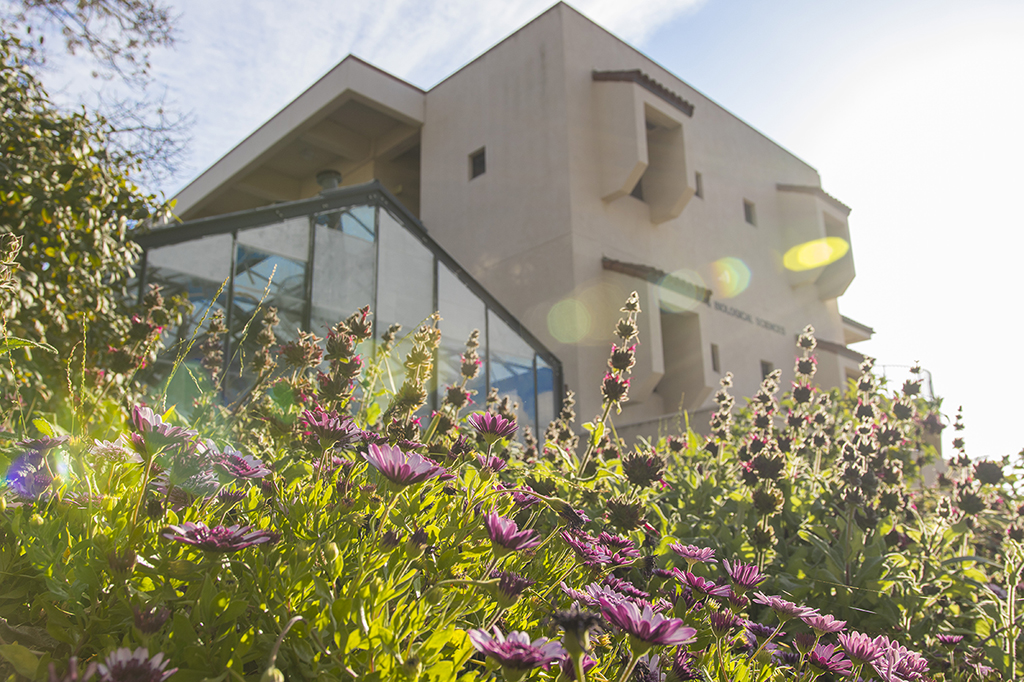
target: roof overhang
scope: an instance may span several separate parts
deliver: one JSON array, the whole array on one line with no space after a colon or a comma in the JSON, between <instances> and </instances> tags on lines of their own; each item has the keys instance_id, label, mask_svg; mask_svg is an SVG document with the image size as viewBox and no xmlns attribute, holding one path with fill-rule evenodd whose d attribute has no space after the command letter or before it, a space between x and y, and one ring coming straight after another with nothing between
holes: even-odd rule
<instances>
[{"instance_id":1,"label":"roof overhang","mask_svg":"<svg viewBox=\"0 0 1024 682\"><path fill-rule=\"evenodd\" d=\"M364 179L360 169L377 162L394 160L416 145L424 117L425 96L422 90L355 57L348 56L301 95L289 104L174 196L176 214L186 220L249 209L270 204L307 198L318 194L322 188L316 183L316 173L325 170L335 170L356 183Z\"/></svg>"}]
</instances>

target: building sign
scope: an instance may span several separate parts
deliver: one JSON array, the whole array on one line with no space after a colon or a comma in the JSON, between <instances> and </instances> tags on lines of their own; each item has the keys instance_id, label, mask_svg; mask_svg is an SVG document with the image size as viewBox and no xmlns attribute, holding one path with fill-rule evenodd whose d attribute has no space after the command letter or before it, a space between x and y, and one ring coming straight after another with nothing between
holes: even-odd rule
<instances>
[{"instance_id":1,"label":"building sign","mask_svg":"<svg viewBox=\"0 0 1024 682\"><path fill-rule=\"evenodd\" d=\"M732 316L747 322L754 324L767 330L785 336L785 326L754 316L749 313L727 305L719 301L713 301L714 309L727 315Z\"/></svg>"}]
</instances>

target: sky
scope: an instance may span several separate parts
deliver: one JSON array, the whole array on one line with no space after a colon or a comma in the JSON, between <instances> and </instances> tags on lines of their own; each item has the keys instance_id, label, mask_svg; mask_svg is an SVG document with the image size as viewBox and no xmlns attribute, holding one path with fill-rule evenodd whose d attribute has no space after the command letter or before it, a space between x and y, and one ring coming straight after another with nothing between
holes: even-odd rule
<instances>
[{"instance_id":1,"label":"sky","mask_svg":"<svg viewBox=\"0 0 1024 682\"><path fill-rule=\"evenodd\" d=\"M849 220L857 277L840 301L840 312L876 329L875 338L854 348L877 359L893 377L916 361L928 370L947 415L963 405L968 453L978 459L998 458L1024 449L1024 432L1016 432L1018 390L1024 389L1024 358L1015 357L1024 329L1021 282L1024 210L1016 205L1024 196L1024 124L1024 3L1017 1L839 0L578 0L570 4L817 169L825 190L853 208ZM187 168L162 189L171 196L351 52L426 90L550 6L550 0L378 0L371 2L304 0L175 0L179 35L176 48L153 54L154 86L195 117ZM46 77L47 85L69 99L96 86L83 59L56 59Z\"/></svg>"}]
</instances>

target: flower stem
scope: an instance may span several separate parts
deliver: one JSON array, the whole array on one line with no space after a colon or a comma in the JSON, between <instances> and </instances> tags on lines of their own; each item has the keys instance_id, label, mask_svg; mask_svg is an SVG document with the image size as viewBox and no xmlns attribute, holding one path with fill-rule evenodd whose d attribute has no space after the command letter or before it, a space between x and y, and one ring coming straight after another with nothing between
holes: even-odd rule
<instances>
[{"instance_id":1,"label":"flower stem","mask_svg":"<svg viewBox=\"0 0 1024 682\"><path fill-rule=\"evenodd\" d=\"M637 656L631 652L631 656L629 661L627 665L624 669L620 677L618 682L627 682L638 660Z\"/></svg>"}]
</instances>

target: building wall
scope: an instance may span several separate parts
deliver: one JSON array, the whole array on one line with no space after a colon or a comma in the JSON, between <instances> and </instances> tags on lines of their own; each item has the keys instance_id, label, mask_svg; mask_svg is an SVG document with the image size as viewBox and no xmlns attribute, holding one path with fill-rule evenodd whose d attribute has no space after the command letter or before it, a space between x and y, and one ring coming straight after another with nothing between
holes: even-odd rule
<instances>
[{"instance_id":1,"label":"building wall","mask_svg":"<svg viewBox=\"0 0 1024 682\"><path fill-rule=\"evenodd\" d=\"M599 411L599 387L621 302L634 288L642 293L641 344L628 404L619 422L644 422L679 410L704 408L725 371L736 374L736 395L753 395L761 379L761 360L769 361L791 380L797 332L812 323L824 339L842 341L842 325L836 305L823 297L816 283L823 273L811 273L798 282L782 266L782 256L795 237L787 229L794 205L807 209L810 222L798 236L825 236L823 203L814 197L778 191L777 184L820 187L820 178L814 169L567 6L559 4L428 93L422 155L422 218L434 235L565 362L567 383L579 392L579 415L586 420ZM631 115L680 126L684 150L678 187L694 192L696 171L702 173L703 197L672 197L686 204L676 218L654 215L654 199L642 201L627 194L631 171L656 161L646 155L643 121L627 120ZM602 257L651 266L704 284L715 291L710 305L673 298L646 281L602 269ZM639 69L694 105L692 119L635 83L594 82L592 72ZM714 263L736 258L749 268L750 286L731 299L717 282ZM468 154L486 146L487 173L469 181ZM566 313L575 313L577 324L567 332L556 323ZM755 205L756 226L745 221L744 200ZM721 368L713 371L710 344L719 346ZM842 376L838 368L828 367L827 379Z\"/></svg>"}]
</instances>

